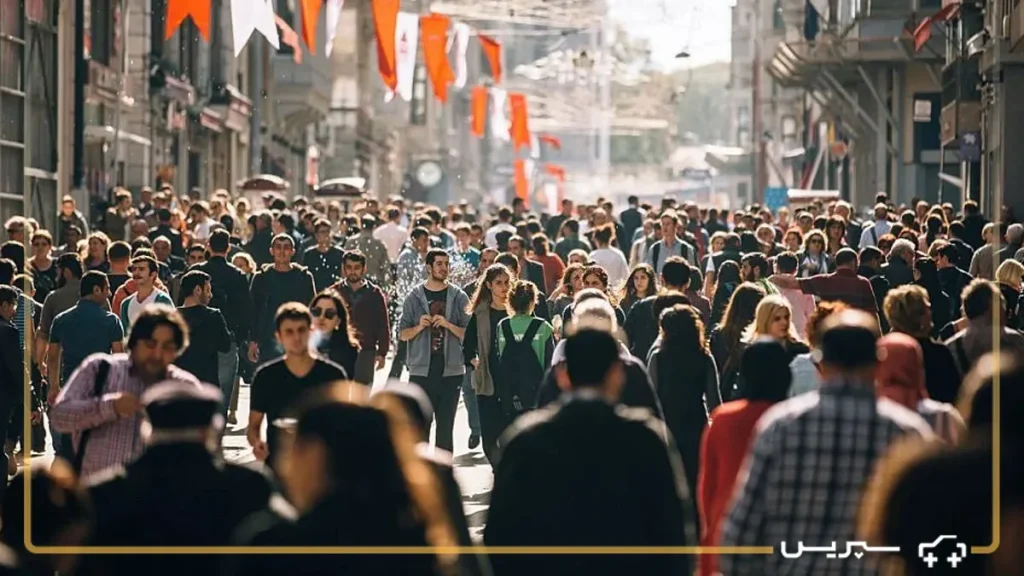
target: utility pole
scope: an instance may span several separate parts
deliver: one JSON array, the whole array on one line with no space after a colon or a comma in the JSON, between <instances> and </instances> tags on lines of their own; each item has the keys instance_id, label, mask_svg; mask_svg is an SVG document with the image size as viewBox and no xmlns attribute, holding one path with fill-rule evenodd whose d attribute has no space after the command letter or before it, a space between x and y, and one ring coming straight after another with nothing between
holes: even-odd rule
<instances>
[{"instance_id":1,"label":"utility pole","mask_svg":"<svg viewBox=\"0 0 1024 576\"><path fill-rule=\"evenodd\" d=\"M84 52L85 32L84 28L85 12L85 0L75 0L74 13L74 57L75 63L74 86L73 152L72 169L72 180L71 184L74 189L83 188L85 179L84 168L84 125L85 87L87 75L87 65Z\"/></svg>"},{"instance_id":2,"label":"utility pole","mask_svg":"<svg viewBox=\"0 0 1024 576\"><path fill-rule=\"evenodd\" d=\"M762 203L767 182L766 149L766 143L764 138L762 98L761 94L762 74L761 40L761 22L762 0L753 0L753 9L751 33L753 44L752 73L752 126L751 133L752 155L752 190L751 197L752 203Z\"/></svg>"},{"instance_id":3,"label":"utility pole","mask_svg":"<svg viewBox=\"0 0 1024 576\"><path fill-rule=\"evenodd\" d=\"M118 64L120 79L115 112L113 141L112 145L113 151L107 178L109 186L121 185L124 183L118 181L118 169L121 157L120 153L122 125L122 113L126 97L129 78L128 61L127 54L129 42L128 36L129 30L129 18L128 14L129 8L127 0L120 0L120 35L121 39L118 57ZM109 174L113 174L112 179Z\"/></svg>"}]
</instances>

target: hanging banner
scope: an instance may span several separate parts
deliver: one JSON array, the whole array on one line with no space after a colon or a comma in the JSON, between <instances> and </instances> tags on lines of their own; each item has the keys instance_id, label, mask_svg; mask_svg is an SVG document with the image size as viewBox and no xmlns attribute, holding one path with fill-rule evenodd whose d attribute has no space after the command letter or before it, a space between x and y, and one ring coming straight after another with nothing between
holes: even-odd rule
<instances>
[{"instance_id":1,"label":"hanging banner","mask_svg":"<svg viewBox=\"0 0 1024 576\"><path fill-rule=\"evenodd\" d=\"M280 45L277 25L271 2L273 0L231 0L232 29L235 57L239 56L245 45L254 32L260 32L274 48L278 49Z\"/></svg>"},{"instance_id":2,"label":"hanging banner","mask_svg":"<svg viewBox=\"0 0 1024 576\"><path fill-rule=\"evenodd\" d=\"M386 87L391 91L395 91L397 86L396 57L395 37L400 5L400 0L373 0L372 6L377 43L378 61L379 72Z\"/></svg>"},{"instance_id":3,"label":"hanging banner","mask_svg":"<svg viewBox=\"0 0 1024 576\"><path fill-rule=\"evenodd\" d=\"M478 39L487 58L491 69L491 74L495 84L500 84L502 79L502 75L501 56L502 46L500 42L490 37L483 35L478 35Z\"/></svg>"},{"instance_id":4,"label":"hanging banner","mask_svg":"<svg viewBox=\"0 0 1024 576\"><path fill-rule=\"evenodd\" d=\"M323 0L300 0L300 13L302 24L302 37L311 54L316 54L316 31L319 13L323 4Z\"/></svg>"},{"instance_id":5,"label":"hanging banner","mask_svg":"<svg viewBox=\"0 0 1024 576\"><path fill-rule=\"evenodd\" d=\"M493 138L506 142L510 141L509 123L506 111L506 107L508 99L508 94L506 90L501 88L492 87L490 93L492 98L491 123L491 133Z\"/></svg>"},{"instance_id":6,"label":"hanging banner","mask_svg":"<svg viewBox=\"0 0 1024 576\"><path fill-rule=\"evenodd\" d=\"M455 73L454 88L461 90L466 86L468 76L467 55L471 34L471 30L470 26L462 22L455 22L453 25Z\"/></svg>"},{"instance_id":7,"label":"hanging banner","mask_svg":"<svg viewBox=\"0 0 1024 576\"><path fill-rule=\"evenodd\" d=\"M446 49L447 43L447 32L450 22L449 17L439 14L431 14L420 17L421 41L424 52L424 60L428 75L434 88L435 97L442 103L447 101L448 86L456 79L447 59Z\"/></svg>"},{"instance_id":8,"label":"hanging banner","mask_svg":"<svg viewBox=\"0 0 1024 576\"><path fill-rule=\"evenodd\" d=\"M338 24L344 4L344 0L327 0L325 19L326 29L326 37L325 54L330 57L333 47L333 43L336 36Z\"/></svg>"},{"instance_id":9,"label":"hanging banner","mask_svg":"<svg viewBox=\"0 0 1024 576\"><path fill-rule=\"evenodd\" d=\"M558 137L548 134L541 134L539 137L540 142L550 146L557 150L561 150L561 141Z\"/></svg>"},{"instance_id":10,"label":"hanging banner","mask_svg":"<svg viewBox=\"0 0 1024 576\"><path fill-rule=\"evenodd\" d=\"M526 161L521 159L516 159L514 162L514 181L516 197L522 200L525 208L529 209L529 180L527 170Z\"/></svg>"},{"instance_id":11,"label":"hanging banner","mask_svg":"<svg viewBox=\"0 0 1024 576\"><path fill-rule=\"evenodd\" d=\"M511 93L508 95L511 111L511 123L509 127L510 136L514 147L517 151L522 147L530 147L531 143L526 96L521 93Z\"/></svg>"},{"instance_id":12,"label":"hanging banner","mask_svg":"<svg viewBox=\"0 0 1024 576\"><path fill-rule=\"evenodd\" d=\"M210 38L211 16L211 0L168 0L166 8L165 29L165 40L171 38L186 18L190 17L203 38L208 42Z\"/></svg>"},{"instance_id":13,"label":"hanging banner","mask_svg":"<svg viewBox=\"0 0 1024 576\"><path fill-rule=\"evenodd\" d=\"M298 35L284 19L275 14L275 23L280 30L280 42L287 46L291 47L293 52L293 61L297 64L301 64L302 60L302 50Z\"/></svg>"},{"instance_id":14,"label":"hanging banner","mask_svg":"<svg viewBox=\"0 0 1024 576\"><path fill-rule=\"evenodd\" d=\"M485 86L479 85L472 88L471 99L471 133L478 138L484 137L486 128L486 121L488 98L488 90Z\"/></svg>"},{"instance_id":15,"label":"hanging banner","mask_svg":"<svg viewBox=\"0 0 1024 576\"><path fill-rule=\"evenodd\" d=\"M554 164L545 164L544 168L545 172L553 177L561 183L564 183L566 179L565 169L561 166Z\"/></svg>"},{"instance_id":16,"label":"hanging banner","mask_svg":"<svg viewBox=\"0 0 1024 576\"><path fill-rule=\"evenodd\" d=\"M418 14L409 12L401 12L398 16L396 27L396 57L397 95L407 102L412 102L419 37L419 26L420 22ZM389 90L385 95L385 101L389 102L395 97L396 93Z\"/></svg>"}]
</instances>

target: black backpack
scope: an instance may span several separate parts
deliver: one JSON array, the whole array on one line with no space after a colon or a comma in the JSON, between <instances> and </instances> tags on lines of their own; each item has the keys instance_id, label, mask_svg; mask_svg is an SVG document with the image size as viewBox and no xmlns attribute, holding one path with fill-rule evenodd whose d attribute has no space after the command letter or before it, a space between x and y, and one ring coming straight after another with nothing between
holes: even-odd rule
<instances>
[{"instance_id":1,"label":"black backpack","mask_svg":"<svg viewBox=\"0 0 1024 576\"><path fill-rule=\"evenodd\" d=\"M517 340L508 321L502 323L502 333L505 339L505 344L499 363L498 395L506 414L518 415L534 408L538 392L545 375L544 369L537 357L532 344L544 322L538 318L533 318L521 340Z\"/></svg>"}]
</instances>

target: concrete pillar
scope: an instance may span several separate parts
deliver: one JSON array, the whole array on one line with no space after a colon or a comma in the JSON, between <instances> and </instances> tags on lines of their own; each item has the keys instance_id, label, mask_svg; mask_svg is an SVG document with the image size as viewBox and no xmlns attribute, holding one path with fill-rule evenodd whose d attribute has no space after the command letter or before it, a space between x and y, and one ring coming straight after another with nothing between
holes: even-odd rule
<instances>
[{"instance_id":1,"label":"concrete pillar","mask_svg":"<svg viewBox=\"0 0 1024 576\"><path fill-rule=\"evenodd\" d=\"M993 183L994 198L990 206L985 207L990 215L998 214L1001 204L1008 205L1019 219L1024 213L1024 163L1020 160L1024 153L1024 131L1018 129L1024 122L1024 101L1018 96L1024 92L1024 66L1005 66L1002 71L1002 83L997 85L995 112L993 116L993 127L998 133L994 150L996 154Z\"/></svg>"}]
</instances>

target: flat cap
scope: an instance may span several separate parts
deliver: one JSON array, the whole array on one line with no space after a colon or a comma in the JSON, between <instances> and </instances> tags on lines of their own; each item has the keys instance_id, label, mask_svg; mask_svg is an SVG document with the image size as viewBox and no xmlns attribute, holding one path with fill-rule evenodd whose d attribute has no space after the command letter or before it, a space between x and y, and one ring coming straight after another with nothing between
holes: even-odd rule
<instances>
[{"instance_id":1,"label":"flat cap","mask_svg":"<svg viewBox=\"0 0 1024 576\"><path fill-rule=\"evenodd\" d=\"M219 388L204 384L197 385L187 382L170 380L153 385L142 394L141 401L147 417L154 429L176 429L197 428L209 426L213 420L214 415L220 411L224 399Z\"/></svg>"}]
</instances>

